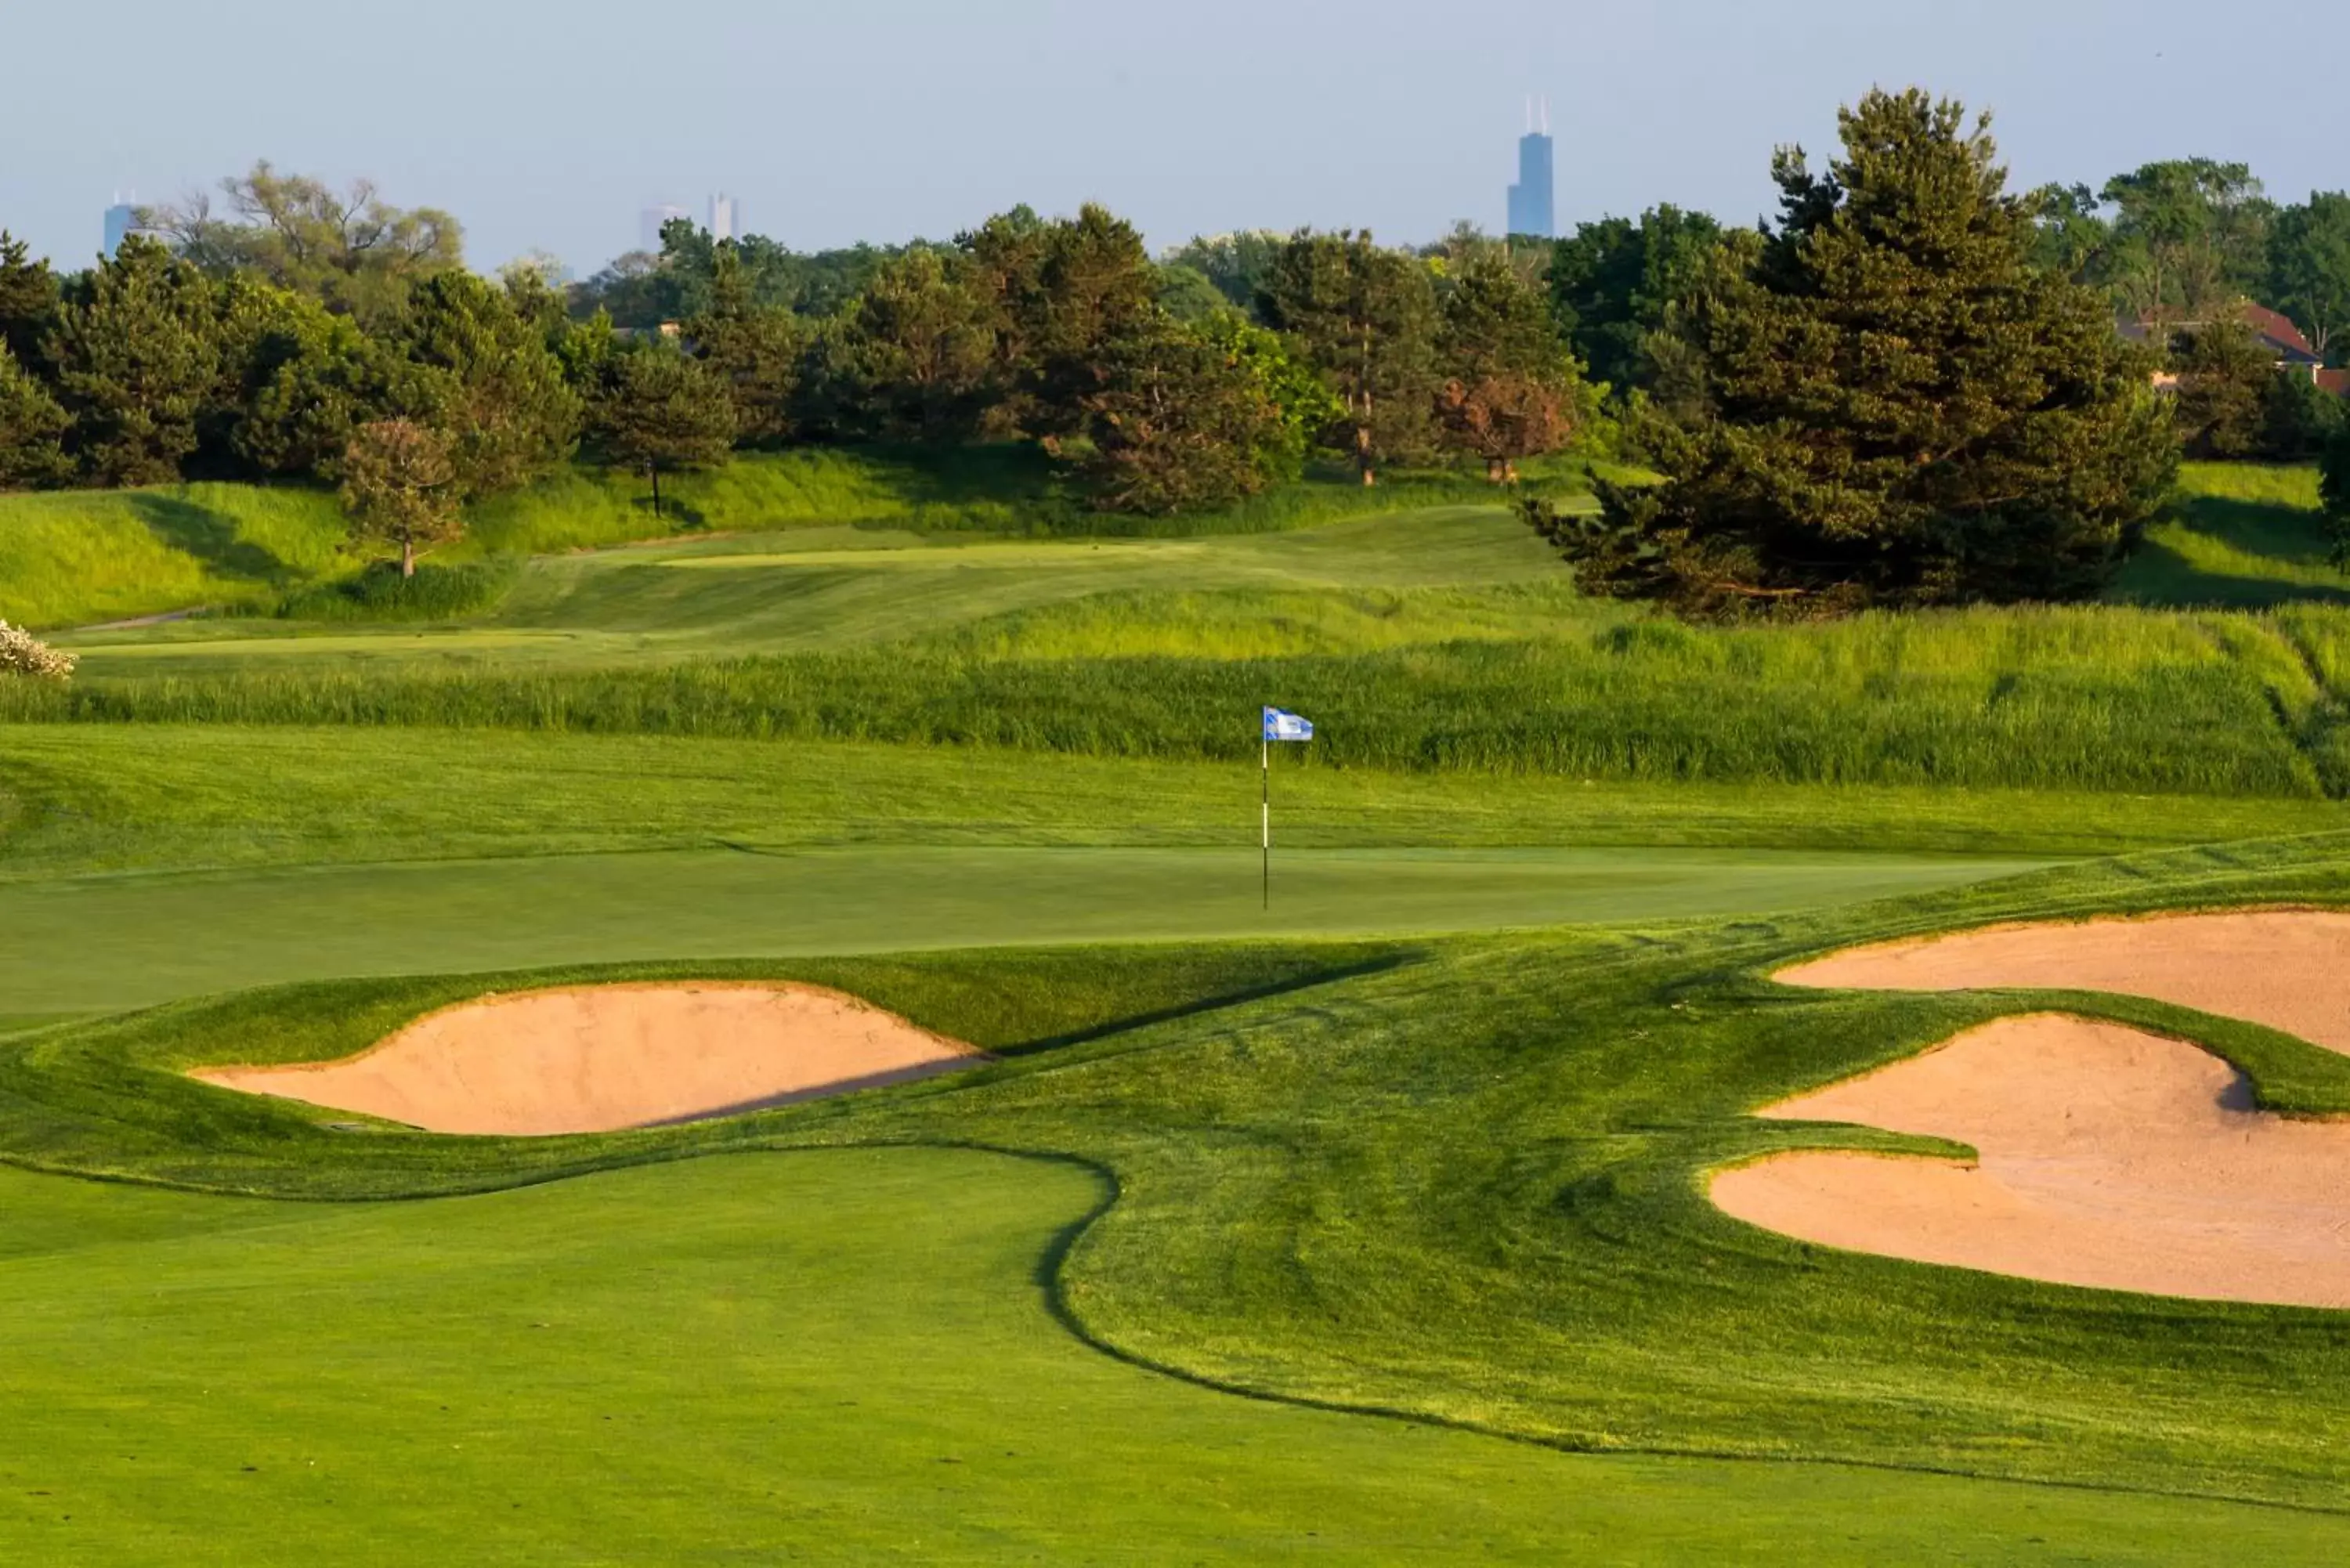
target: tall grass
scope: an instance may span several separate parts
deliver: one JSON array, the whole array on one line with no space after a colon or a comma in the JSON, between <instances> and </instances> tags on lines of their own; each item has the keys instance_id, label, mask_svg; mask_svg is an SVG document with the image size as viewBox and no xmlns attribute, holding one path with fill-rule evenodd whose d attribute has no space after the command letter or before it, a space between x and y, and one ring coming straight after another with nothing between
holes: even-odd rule
<instances>
[{"instance_id":1,"label":"tall grass","mask_svg":"<svg viewBox=\"0 0 2350 1568\"><path fill-rule=\"evenodd\" d=\"M2320 684L2285 627L2266 619L2072 609L1871 618L1807 628L1711 629L1648 620L1597 623L1543 642L1447 644L1365 654L1220 659L1139 651L1080 661L906 647L629 670L353 673L254 670L216 678L91 679L65 689L22 682L0 691L0 719L418 725L969 744L1110 756L1236 760L1253 753L1256 708L1269 702L1304 711L1320 725L1309 765L1557 774L1595 779L1915 784L2315 797L2332 782L2313 759L2311 722L2337 695Z\"/></svg>"},{"instance_id":2,"label":"tall grass","mask_svg":"<svg viewBox=\"0 0 2350 1568\"><path fill-rule=\"evenodd\" d=\"M211 483L145 490L0 495L0 619L46 628L203 606L265 606L284 589L337 571L345 525L331 495L310 490Z\"/></svg>"}]
</instances>

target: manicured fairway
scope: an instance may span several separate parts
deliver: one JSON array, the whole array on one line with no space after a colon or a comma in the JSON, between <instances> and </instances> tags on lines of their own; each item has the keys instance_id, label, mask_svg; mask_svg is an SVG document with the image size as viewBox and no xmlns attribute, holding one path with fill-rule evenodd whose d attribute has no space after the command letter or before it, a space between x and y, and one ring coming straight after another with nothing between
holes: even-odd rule
<instances>
[{"instance_id":1,"label":"manicured fairway","mask_svg":"<svg viewBox=\"0 0 2350 1568\"><path fill-rule=\"evenodd\" d=\"M385 1206L282 1205L158 1193L0 1172L0 1366L7 1366L8 1421L0 1430L0 1559L87 1563L918 1562L1783 1562L1820 1563L2327 1562L2350 1550L2350 1519L2254 1507L1824 1467L1575 1456L1456 1431L1243 1399L1128 1366L1085 1346L1055 1320L1039 1276L1065 1230L1101 1201L1100 1180L1079 1168L951 1150L895 1149L712 1158L473 1199Z\"/></svg>"},{"instance_id":2,"label":"manicured fairway","mask_svg":"<svg viewBox=\"0 0 2350 1568\"><path fill-rule=\"evenodd\" d=\"M1276 857L1274 909L1264 911L1254 850L871 846L761 852L714 850L72 878L0 887L0 1013L119 1009L282 981L680 958L847 952L1065 941L1436 931L1573 923L1666 920L1850 903L1988 879L2033 867L2031 861L1768 850L1593 849L1284 851Z\"/></svg>"}]
</instances>

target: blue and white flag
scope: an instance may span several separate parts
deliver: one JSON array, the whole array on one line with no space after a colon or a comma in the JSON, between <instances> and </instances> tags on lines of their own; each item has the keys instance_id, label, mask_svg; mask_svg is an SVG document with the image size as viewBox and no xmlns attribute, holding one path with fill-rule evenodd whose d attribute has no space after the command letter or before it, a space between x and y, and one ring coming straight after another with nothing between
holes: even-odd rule
<instances>
[{"instance_id":1,"label":"blue and white flag","mask_svg":"<svg viewBox=\"0 0 2350 1568\"><path fill-rule=\"evenodd\" d=\"M1299 715L1272 707L1263 709L1263 734L1264 742L1307 742L1313 738L1314 727L1311 722Z\"/></svg>"}]
</instances>

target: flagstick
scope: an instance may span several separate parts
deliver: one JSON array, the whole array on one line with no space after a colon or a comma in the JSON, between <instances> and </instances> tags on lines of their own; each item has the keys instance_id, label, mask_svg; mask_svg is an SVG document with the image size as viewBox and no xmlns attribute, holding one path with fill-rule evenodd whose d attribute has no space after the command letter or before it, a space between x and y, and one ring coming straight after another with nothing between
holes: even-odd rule
<instances>
[{"instance_id":1,"label":"flagstick","mask_svg":"<svg viewBox=\"0 0 2350 1568\"><path fill-rule=\"evenodd\" d=\"M1270 741L1268 737L1262 742L1262 781L1261 826L1263 864L1263 908L1269 912L1270 890L1270 833L1269 768Z\"/></svg>"}]
</instances>

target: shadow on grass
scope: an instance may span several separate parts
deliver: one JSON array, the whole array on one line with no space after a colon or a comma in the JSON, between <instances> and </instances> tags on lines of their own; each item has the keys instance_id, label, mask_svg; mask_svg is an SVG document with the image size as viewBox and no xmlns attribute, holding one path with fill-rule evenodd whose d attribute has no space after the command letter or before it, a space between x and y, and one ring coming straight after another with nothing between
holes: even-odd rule
<instances>
[{"instance_id":1,"label":"shadow on grass","mask_svg":"<svg viewBox=\"0 0 2350 1568\"><path fill-rule=\"evenodd\" d=\"M273 553L249 540L238 539L234 523L224 514L183 498L151 493L136 493L127 497L130 507L163 543L202 560L220 574L279 587L299 579L302 575Z\"/></svg>"},{"instance_id":2,"label":"shadow on grass","mask_svg":"<svg viewBox=\"0 0 2350 1568\"><path fill-rule=\"evenodd\" d=\"M1336 981L1369 976L1401 967L1423 956L1417 949L1406 949L1378 954L1356 962L1329 967L1171 1006L1115 1019L1079 1030L993 1049L990 1054L997 1058L1011 1059L1077 1045L1130 1031L1204 1014L1251 1002L1316 988Z\"/></svg>"},{"instance_id":3,"label":"shadow on grass","mask_svg":"<svg viewBox=\"0 0 2350 1568\"><path fill-rule=\"evenodd\" d=\"M2293 505L2206 496L2186 505L2174 525L2242 563L2239 571L2220 571L2189 557L2169 537L2149 537L2136 550L2112 591L2116 599L2151 607L2264 608L2300 603L2350 607L2350 576L2334 573L2328 563L2330 542L2322 518ZM2260 574L2263 565L2275 567L2275 576Z\"/></svg>"}]
</instances>

